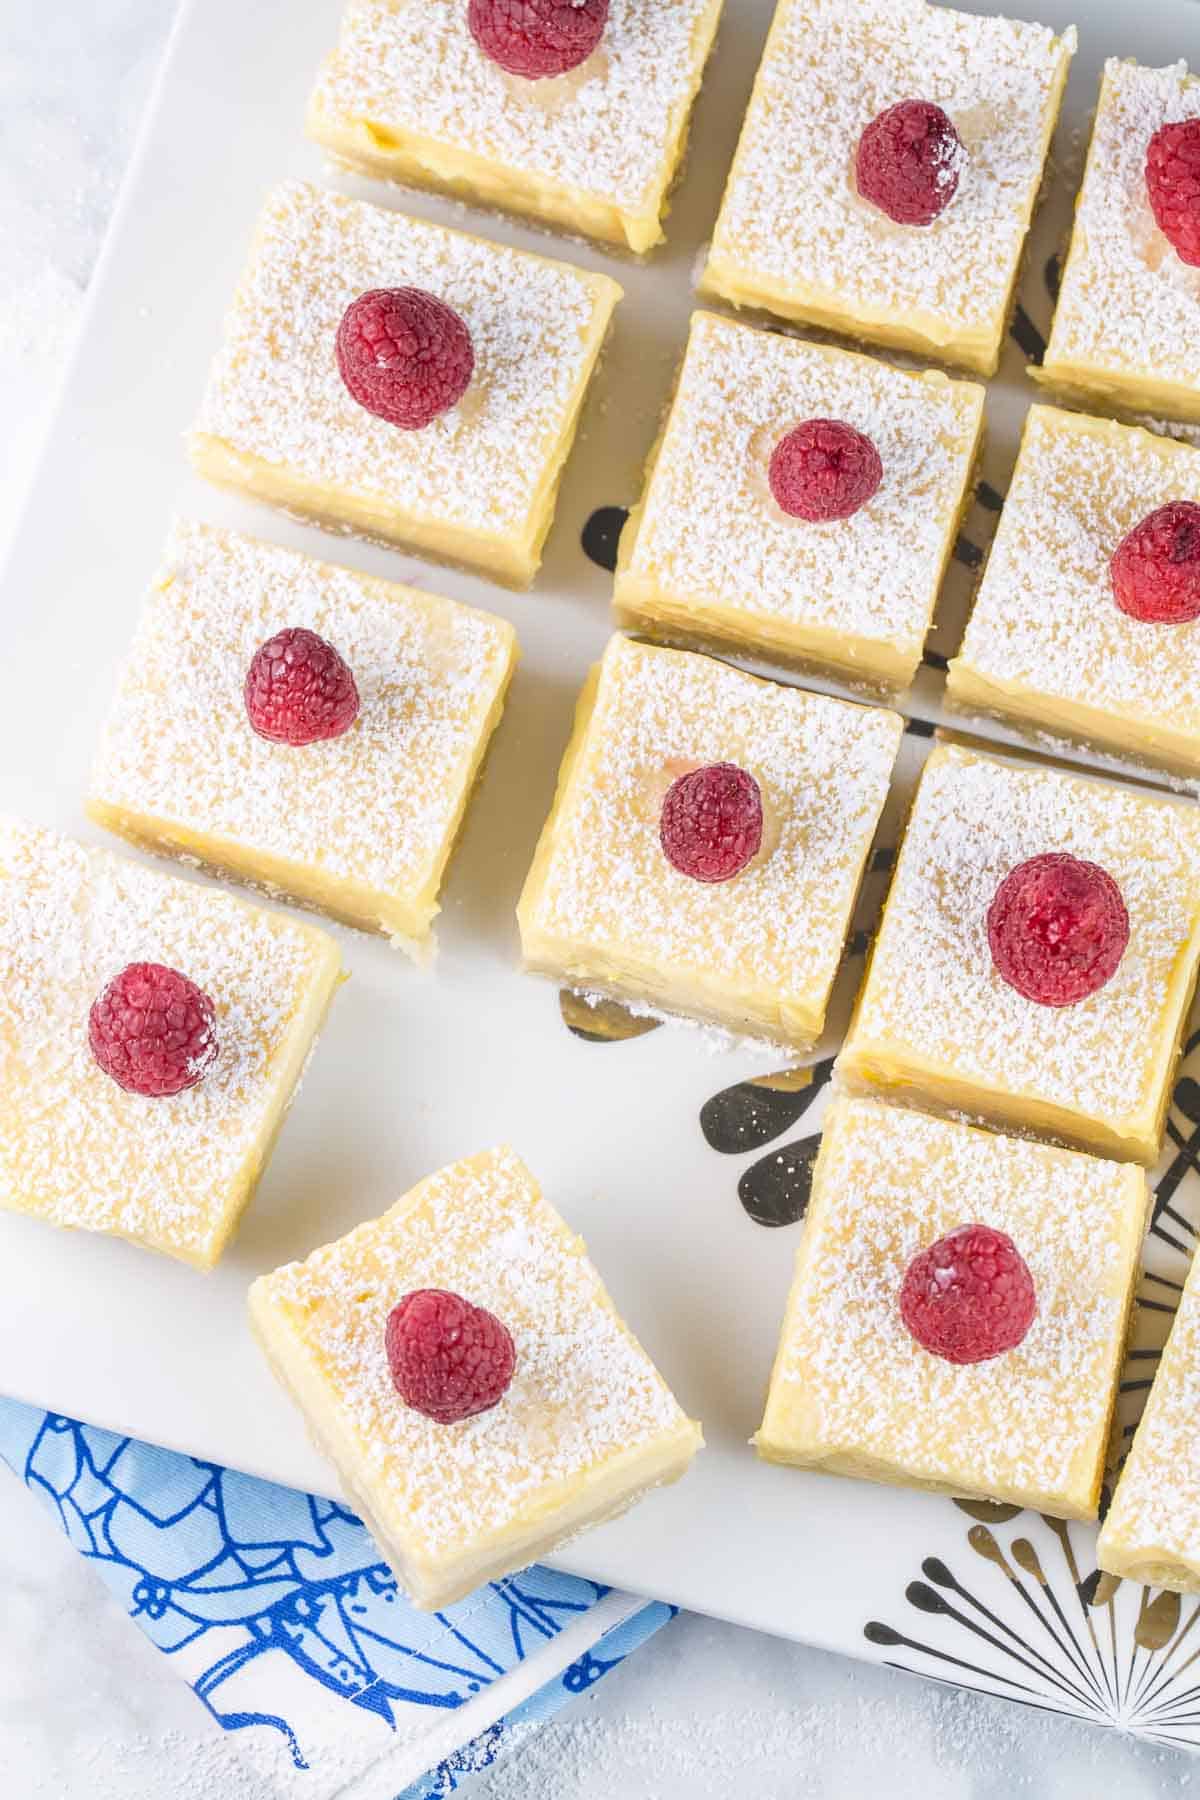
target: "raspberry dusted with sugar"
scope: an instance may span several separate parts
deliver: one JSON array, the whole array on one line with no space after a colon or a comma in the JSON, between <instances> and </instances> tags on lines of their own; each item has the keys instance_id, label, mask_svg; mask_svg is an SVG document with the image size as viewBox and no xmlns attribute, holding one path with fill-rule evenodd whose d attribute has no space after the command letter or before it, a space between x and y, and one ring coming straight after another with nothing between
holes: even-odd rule
<instances>
[{"instance_id":1,"label":"raspberry dusted with sugar","mask_svg":"<svg viewBox=\"0 0 1200 1800\"><path fill-rule=\"evenodd\" d=\"M757 854L762 841L763 813L760 786L751 774L731 763L717 763L693 770L674 781L665 796L660 821L660 840L665 856L676 870L700 882L725 883L740 873Z\"/></svg>"},{"instance_id":2,"label":"raspberry dusted with sugar","mask_svg":"<svg viewBox=\"0 0 1200 1800\"><path fill-rule=\"evenodd\" d=\"M1156 222L1182 261L1191 266L1200 266L1200 117L1165 124L1155 132L1148 147L1145 172L1147 193Z\"/></svg>"},{"instance_id":3,"label":"raspberry dusted with sugar","mask_svg":"<svg viewBox=\"0 0 1200 1800\"><path fill-rule=\"evenodd\" d=\"M1001 978L1027 999L1043 1005L1059 1007L1077 1003L1102 988L1114 975L1128 944L1131 923L1118 885L1103 868L1065 853L1045 853L1014 867L999 885L987 914L987 934L994 965Z\"/></svg>"},{"instance_id":4,"label":"raspberry dusted with sugar","mask_svg":"<svg viewBox=\"0 0 1200 1800\"><path fill-rule=\"evenodd\" d=\"M865 127L856 151L855 173L858 192L896 223L927 227L944 211L954 197L967 154L952 120L939 106L926 100L908 99L888 108Z\"/></svg>"},{"instance_id":5,"label":"raspberry dusted with sugar","mask_svg":"<svg viewBox=\"0 0 1200 1800\"><path fill-rule=\"evenodd\" d=\"M341 378L353 398L367 411L404 430L420 430L454 406L469 386L474 370L474 351L469 328L457 312L433 295L414 287L370 290L351 303L342 318L336 337L336 357Z\"/></svg>"},{"instance_id":6,"label":"raspberry dusted with sugar","mask_svg":"<svg viewBox=\"0 0 1200 1800\"><path fill-rule=\"evenodd\" d=\"M218 1053L214 1003L208 995L180 972L158 963L141 962L127 965L108 985L90 1008L88 1027L91 1051L100 1068L124 1089L148 1097L170 1097L196 1085L213 1065Z\"/></svg>"},{"instance_id":7,"label":"raspberry dusted with sugar","mask_svg":"<svg viewBox=\"0 0 1200 1800\"><path fill-rule=\"evenodd\" d=\"M1174 500L1151 513L1124 538L1111 559L1110 576L1117 604L1126 615L1141 621L1175 624L1190 622L1200 616L1200 503Z\"/></svg>"},{"instance_id":8,"label":"raspberry dusted with sugar","mask_svg":"<svg viewBox=\"0 0 1200 1800\"><path fill-rule=\"evenodd\" d=\"M771 455L767 476L773 497L786 514L812 523L846 519L861 509L876 494L884 474L879 454L871 439L842 420L814 419L802 423L779 440Z\"/></svg>"},{"instance_id":9,"label":"raspberry dusted with sugar","mask_svg":"<svg viewBox=\"0 0 1200 1800\"><path fill-rule=\"evenodd\" d=\"M1017 1347L1025 1337L1037 1312L1036 1291L1027 1265L1008 1234L981 1224L962 1225L917 1254L906 1269L900 1295L900 1314L910 1335L928 1352L958 1365L993 1359Z\"/></svg>"},{"instance_id":10,"label":"raspberry dusted with sugar","mask_svg":"<svg viewBox=\"0 0 1200 1800\"><path fill-rule=\"evenodd\" d=\"M560 76L581 65L598 46L608 18L609 0L469 0L468 23L472 36L484 54L510 74L529 79Z\"/></svg>"},{"instance_id":11,"label":"raspberry dusted with sugar","mask_svg":"<svg viewBox=\"0 0 1200 1800\"><path fill-rule=\"evenodd\" d=\"M351 728L359 712L359 695L353 675L338 651L317 634L304 628L288 628L269 639L254 653L244 684L245 707L254 732L269 741L299 746L339 737Z\"/></svg>"},{"instance_id":12,"label":"raspberry dusted with sugar","mask_svg":"<svg viewBox=\"0 0 1200 1800\"><path fill-rule=\"evenodd\" d=\"M408 1293L390 1312L385 1329L385 1347L393 1384L404 1403L440 1424L451 1424L492 1408L501 1400L511 1381L515 1365L515 1348L509 1331L495 1315L446 1290L424 1289Z\"/></svg>"}]
</instances>

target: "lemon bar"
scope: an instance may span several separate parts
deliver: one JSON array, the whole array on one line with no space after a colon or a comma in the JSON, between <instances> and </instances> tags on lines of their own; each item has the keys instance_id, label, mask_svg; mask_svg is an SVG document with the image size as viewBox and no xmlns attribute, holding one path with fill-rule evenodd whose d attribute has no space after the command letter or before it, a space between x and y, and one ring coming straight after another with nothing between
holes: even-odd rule
<instances>
[{"instance_id":1,"label":"lemon bar","mask_svg":"<svg viewBox=\"0 0 1200 1800\"><path fill-rule=\"evenodd\" d=\"M866 978L839 1067L849 1083L919 1100L1123 1159L1151 1164L1161 1150L1169 1088L1200 962L1200 809L1192 804L1039 765L1025 765L944 745L934 750L924 768ZM1040 1004L1000 977L989 945L988 914L1002 880L1029 859L1064 854L1098 866L1116 885L1128 916L1129 938L1114 972L1100 988L1070 1005Z\"/></svg>"},{"instance_id":2,"label":"lemon bar","mask_svg":"<svg viewBox=\"0 0 1200 1800\"><path fill-rule=\"evenodd\" d=\"M1200 1392L1200 1265L1194 1261L1147 1402L1100 1534L1096 1557L1101 1569L1151 1586L1185 1592L1200 1592L1200 1465L1195 1428Z\"/></svg>"},{"instance_id":3,"label":"lemon bar","mask_svg":"<svg viewBox=\"0 0 1200 1800\"><path fill-rule=\"evenodd\" d=\"M689 118L720 17L721 0L613 0L599 45L577 69L540 81L508 73L482 51L469 30L466 0L349 0L338 46L323 65L308 109L308 132L343 165L377 177L451 193L469 201L531 216L554 226L642 252L661 241L666 197L684 154Z\"/></svg>"},{"instance_id":4,"label":"lemon bar","mask_svg":"<svg viewBox=\"0 0 1200 1800\"><path fill-rule=\"evenodd\" d=\"M193 885L10 817L0 819L0 1205L63 1226L111 1233L207 1270L221 1256L256 1185L342 974L338 947L325 932L206 887ZM215 1016L216 1057L196 1085L164 1098L126 1090L96 1061L89 1043L89 1014L109 981L129 965L146 961L179 971L211 999Z\"/></svg>"},{"instance_id":5,"label":"lemon bar","mask_svg":"<svg viewBox=\"0 0 1200 1800\"><path fill-rule=\"evenodd\" d=\"M516 659L516 635L507 621L454 602L315 561L285 549L200 523L180 520L174 528L123 673L92 773L87 811L96 822L150 849L197 860L216 871L301 901L353 926L383 933L420 960L430 952L440 885ZM343 736L298 747L260 737L249 723L242 689L254 650L282 629L298 626L318 633L347 661L361 696L360 714Z\"/></svg>"},{"instance_id":6,"label":"lemon bar","mask_svg":"<svg viewBox=\"0 0 1200 1800\"><path fill-rule=\"evenodd\" d=\"M860 1097L839 1097L830 1105L813 1177L812 1195L756 1449L768 1460L904 1486L1000 1501L1066 1518L1095 1518L1149 1195L1141 1169L989 1132ZM925 1348L908 1330L899 1305L905 1274L916 1254L970 1224L1008 1235L1033 1277L1034 1317L1019 1344L986 1360L958 1363Z\"/></svg>"},{"instance_id":7,"label":"lemon bar","mask_svg":"<svg viewBox=\"0 0 1200 1800\"><path fill-rule=\"evenodd\" d=\"M1042 366L1029 372L1049 385L1083 401L1182 420L1200 421L1200 270L1184 263L1156 224L1146 187L1146 161L1150 140L1162 125L1200 116L1200 79L1180 63L1152 70L1130 61L1110 59L1105 67L1093 134L1057 308Z\"/></svg>"},{"instance_id":8,"label":"lemon bar","mask_svg":"<svg viewBox=\"0 0 1200 1800\"><path fill-rule=\"evenodd\" d=\"M1128 533L1159 508L1178 500L1200 501L1200 449L1135 428L1037 405L1028 414L1021 449L997 533L960 653L950 664L946 696L956 708L999 716L1185 774L1200 774L1200 699L1196 679L1200 646L1200 621L1158 624L1127 616L1117 603L1110 574L1111 558Z\"/></svg>"},{"instance_id":9,"label":"lemon bar","mask_svg":"<svg viewBox=\"0 0 1200 1800\"><path fill-rule=\"evenodd\" d=\"M583 399L621 289L606 277L355 201L302 182L289 182L269 198L189 444L198 473L223 486L304 516L332 530L356 532L476 569L512 586L527 586L536 572ZM399 279L452 307L469 330L475 361L470 383L458 403L421 429L404 430L359 404L342 380L336 353L339 328L350 303Z\"/></svg>"},{"instance_id":10,"label":"lemon bar","mask_svg":"<svg viewBox=\"0 0 1200 1800\"><path fill-rule=\"evenodd\" d=\"M899 716L767 682L695 653L650 646L617 635L584 687L552 807L518 909L525 966L589 993L597 993L790 1046L807 1049L818 1037L902 732ZM760 794L761 831L756 851L732 878L713 880L683 871L664 851L663 824L670 796L693 773L714 768L733 771Z\"/></svg>"},{"instance_id":11,"label":"lemon bar","mask_svg":"<svg viewBox=\"0 0 1200 1800\"><path fill-rule=\"evenodd\" d=\"M1041 25L959 12L921 0L779 0L712 241L703 281L704 293L885 345L901 347L989 375L996 370L1022 255L1075 43L1073 30L1060 37ZM949 117L963 145L964 164L954 198L928 226L897 224L859 194L855 177L856 150L865 128L890 107L918 97L935 102Z\"/></svg>"},{"instance_id":12,"label":"lemon bar","mask_svg":"<svg viewBox=\"0 0 1200 1800\"><path fill-rule=\"evenodd\" d=\"M505 1147L463 1159L422 1181L380 1218L253 1283L249 1303L253 1327L280 1381L299 1406L318 1447L333 1463L351 1505L365 1518L402 1586L419 1607L442 1608L488 1581L544 1556L568 1536L623 1511L650 1489L681 1477L702 1442L699 1426L686 1417L653 1364L619 1317L583 1245L542 1194L522 1160ZM491 1311L511 1336L515 1359L509 1388L491 1409L446 1425L403 1402L393 1383L385 1338L390 1314L407 1294L432 1288Z\"/></svg>"},{"instance_id":13,"label":"lemon bar","mask_svg":"<svg viewBox=\"0 0 1200 1800\"><path fill-rule=\"evenodd\" d=\"M671 411L650 462L644 495L622 533L614 597L618 620L650 630L723 641L790 664L814 665L880 688L906 687L916 672L971 481L983 428L983 388L933 372L912 375L851 351L755 330L705 312L695 315ZM768 475L776 446L802 422L825 419L842 421L870 439L882 463L882 483L853 516L813 521L786 513L773 495Z\"/></svg>"}]
</instances>

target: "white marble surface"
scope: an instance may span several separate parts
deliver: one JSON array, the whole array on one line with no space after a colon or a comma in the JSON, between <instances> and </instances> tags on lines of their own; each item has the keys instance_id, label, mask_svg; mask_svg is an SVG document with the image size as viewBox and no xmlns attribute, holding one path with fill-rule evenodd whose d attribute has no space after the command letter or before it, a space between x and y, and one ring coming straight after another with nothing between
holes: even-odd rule
<instances>
[{"instance_id":1,"label":"white marble surface","mask_svg":"<svg viewBox=\"0 0 1200 1800\"><path fill-rule=\"evenodd\" d=\"M1006 1800L1019 1793L1054 1800L1089 1800L1102 1791L1120 1800L1200 1790L1200 1761L1125 1738L835 1659L696 1618L681 1619L514 1758L485 1776L478 1791L485 1800L702 1800L738 1793L760 1800L838 1800L874 1791L895 1800ZM10 531L172 11L172 0L0 0L0 555ZM228 1761L227 1746L197 1701L128 1620L20 1484L0 1472L0 1794L18 1800L262 1800ZM333 23L338 0L306 0L328 8Z\"/></svg>"}]
</instances>

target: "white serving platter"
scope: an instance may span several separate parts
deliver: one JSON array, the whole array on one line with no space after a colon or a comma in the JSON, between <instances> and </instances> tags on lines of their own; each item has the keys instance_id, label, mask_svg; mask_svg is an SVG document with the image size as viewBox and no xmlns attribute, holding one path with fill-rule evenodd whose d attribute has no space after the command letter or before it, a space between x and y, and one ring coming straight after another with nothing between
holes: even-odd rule
<instances>
[{"instance_id":1,"label":"white serving platter","mask_svg":"<svg viewBox=\"0 0 1200 1800\"><path fill-rule=\"evenodd\" d=\"M798 1180L821 1101L724 1154L701 1131L703 1103L779 1061L710 1047L699 1034L662 1028L626 1042L592 1043L566 1030L554 987L518 975L514 904L550 797L577 687L609 633L609 575L581 549L581 529L597 508L629 504L685 335L700 248L711 226L770 13L765 0L730 0L664 250L642 265L492 217L332 175L302 133L307 86L337 27L339 0L191 0L181 16L103 258L57 419L1 591L5 683L0 715L0 806L95 840L80 803L97 729L174 509L495 608L515 621L525 655L445 893L438 964L421 973L376 939L340 933L352 980L337 1000L301 1097L233 1249L208 1278L118 1243L0 1215L0 1392L294 1485L328 1491L331 1478L250 1342L243 1297L252 1277L377 1213L429 1169L501 1139L513 1141L587 1240L622 1309L706 1432L709 1446L686 1481L569 1548L563 1567L735 1621L1180 1741L1200 1741L1200 1714L1183 1637L1198 1605L1095 1582L1092 1530L766 1466L746 1446L758 1421L799 1226L765 1230L738 1200ZM616 274L627 294L565 483L542 577L525 597L349 540L339 541L209 491L187 473L182 445L265 189L298 174ZM1051 315L1043 268L1063 233L1103 57L1126 53L1155 64L1200 52L1200 6L1171 0L1132 10L1115 0L1035 0L1007 11L1081 29L1050 201L1034 235L1016 333L1030 349ZM1184 1078L1146 1293L1166 1320L1193 1238L1200 1087ZM986 481L1002 492L1031 388L1015 341L990 402ZM917 717L937 719L940 675L927 670L909 704ZM962 568L934 645L951 650L968 570ZM726 1104L742 1119L788 1101L743 1088ZM990 528L987 505L968 522L967 538L981 547Z\"/></svg>"}]
</instances>

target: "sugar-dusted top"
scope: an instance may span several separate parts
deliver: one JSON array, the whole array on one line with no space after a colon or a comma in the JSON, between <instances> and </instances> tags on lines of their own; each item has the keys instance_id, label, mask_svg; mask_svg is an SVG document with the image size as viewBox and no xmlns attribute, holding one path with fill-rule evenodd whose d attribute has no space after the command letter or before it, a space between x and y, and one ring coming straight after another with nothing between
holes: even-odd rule
<instances>
[{"instance_id":1,"label":"sugar-dusted top","mask_svg":"<svg viewBox=\"0 0 1200 1800\"><path fill-rule=\"evenodd\" d=\"M195 427L273 465L416 516L490 534L526 528L567 424L571 404L620 289L607 278L340 196L302 182L288 182L269 198ZM349 302L370 288L412 284L436 294L459 312L471 330L476 360L473 380L460 404L421 431L403 431L362 409L342 383L333 352L338 326Z\"/></svg>"},{"instance_id":2,"label":"sugar-dusted top","mask_svg":"<svg viewBox=\"0 0 1200 1800\"><path fill-rule=\"evenodd\" d=\"M924 312L958 324L989 325L1003 311L1042 174L1043 145L1054 96L1075 43L1073 31L1060 38L1040 25L955 11L920 0L781 0L713 239L713 256L771 285L812 287L835 298L841 308ZM912 96L928 99L946 109L968 153L956 196L942 215L925 229L895 225L858 196L852 171L858 142L866 125L889 106Z\"/></svg>"},{"instance_id":3,"label":"sugar-dusted top","mask_svg":"<svg viewBox=\"0 0 1200 1800\"><path fill-rule=\"evenodd\" d=\"M953 1071L961 1079L1035 1098L1107 1121L1125 1121L1152 1104L1169 1029L1168 989L1184 983L1200 923L1200 807L1041 766L1023 766L944 746L926 764L895 874L850 1046L855 1054L880 1041ZM1043 852L1066 852L1102 865L1119 885L1131 921L1129 946L1113 978L1092 996L1066 1008L1042 1006L1019 995L994 970L987 941L986 914L1001 879L1018 864Z\"/></svg>"},{"instance_id":4,"label":"sugar-dusted top","mask_svg":"<svg viewBox=\"0 0 1200 1800\"><path fill-rule=\"evenodd\" d=\"M1200 450L1133 428L1035 405L1028 414L1021 451L959 660L986 677L1167 727L1178 733L1200 736L1200 624L1152 625L1127 617L1115 603L1109 573L1110 558L1126 534L1152 511L1172 500L1200 498Z\"/></svg>"},{"instance_id":5,"label":"sugar-dusted top","mask_svg":"<svg viewBox=\"0 0 1200 1800\"><path fill-rule=\"evenodd\" d=\"M92 795L104 803L179 824L409 901L438 876L488 720L508 674L516 637L508 622L460 604L321 563L273 545L195 522L177 521L124 671L92 775ZM353 729L337 740L297 749L258 738L247 721L242 688L254 650L278 631L298 625L317 632L339 650L353 672L362 706Z\"/></svg>"},{"instance_id":6,"label":"sugar-dusted top","mask_svg":"<svg viewBox=\"0 0 1200 1800\"><path fill-rule=\"evenodd\" d=\"M509 75L481 52L468 30L466 0L348 0L338 48L322 68L312 102L314 114L344 126L362 122L458 149L630 211L655 209L672 169L668 151L698 84L702 51L696 40L712 0L612 0L600 47L577 71L551 81L531 81Z\"/></svg>"},{"instance_id":7,"label":"sugar-dusted top","mask_svg":"<svg viewBox=\"0 0 1200 1800\"><path fill-rule=\"evenodd\" d=\"M934 373L915 376L856 353L752 329L704 312L695 315L674 403L648 493L627 574L657 583L674 597L889 642L918 659L935 602L950 534L969 479L983 404L983 388ZM850 519L814 524L785 515L771 495L767 474L772 450L787 432L812 417L842 419L871 438L883 462L883 482L869 503Z\"/></svg>"},{"instance_id":8,"label":"sugar-dusted top","mask_svg":"<svg viewBox=\"0 0 1200 1800\"><path fill-rule=\"evenodd\" d=\"M1047 353L1047 362L1081 360L1128 373L1195 387L1198 379L1197 345L1200 341L1200 270L1184 264L1155 223L1146 191L1145 164L1149 140L1162 124L1200 116L1200 78L1189 75L1183 62L1159 70L1112 58L1107 63L1070 254Z\"/></svg>"},{"instance_id":9,"label":"sugar-dusted top","mask_svg":"<svg viewBox=\"0 0 1200 1800\"><path fill-rule=\"evenodd\" d=\"M685 1417L655 1367L619 1319L584 1248L540 1192L521 1160L507 1147L457 1162L422 1182L386 1214L256 1283L254 1313L286 1370L296 1352L317 1373L340 1433L355 1444L355 1465L345 1473L379 1519L397 1530L403 1551L444 1558L535 1513L559 1485L576 1483L615 1457L650 1449L665 1435L688 1430ZM493 1410L447 1428L402 1404L392 1383L384 1349L388 1313L408 1291L425 1287L446 1288L496 1313L514 1337L516 1364L511 1387Z\"/></svg>"},{"instance_id":10,"label":"sugar-dusted top","mask_svg":"<svg viewBox=\"0 0 1200 1800\"><path fill-rule=\"evenodd\" d=\"M222 1234L238 1179L286 1097L282 1068L298 1015L338 954L326 933L206 887L193 885L11 818L1 818L0 834L0 1190L15 1203L59 1224L121 1233L203 1259ZM167 1100L126 1093L95 1064L88 1044L88 1014L94 998L126 964L142 960L163 962L192 978L214 1001L220 1055L199 1085Z\"/></svg>"},{"instance_id":11,"label":"sugar-dusted top","mask_svg":"<svg viewBox=\"0 0 1200 1800\"><path fill-rule=\"evenodd\" d=\"M1090 1485L1104 1441L1146 1204L1145 1178L1128 1166L1000 1136L866 1099L840 1098L829 1111L765 1428L768 1437L799 1428L807 1444L849 1448L902 1463L916 1477L962 1482L973 1490L1023 1491L1056 1495ZM899 1292L912 1256L962 1224L985 1223L1012 1236L1034 1279L1038 1311L1020 1346L990 1361L959 1367L925 1351L911 1338L899 1314Z\"/></svg>"},{"instance_id":12,"label":"sugar-dusted top","mask_svg":"<svg viewBox=\"0 0 1200 1800\"><path fill-rule=\"evenodd\" d=\"M762 681L705 656L643 645L617 635L606 650L587 738L556 820L554 852L532 921L539 931L569 938L573 945L652 969L664 967L734 981L747 993L769 992L786 1002L823 1003L836 971L863 862L882 808L903 725L898 716ZM752 773L763 793L763 851L735 880L715 885L695 881L666 862L659 835L662 801L673 779L693 768L724 760Z\"/></svg>"}]
</instances>

